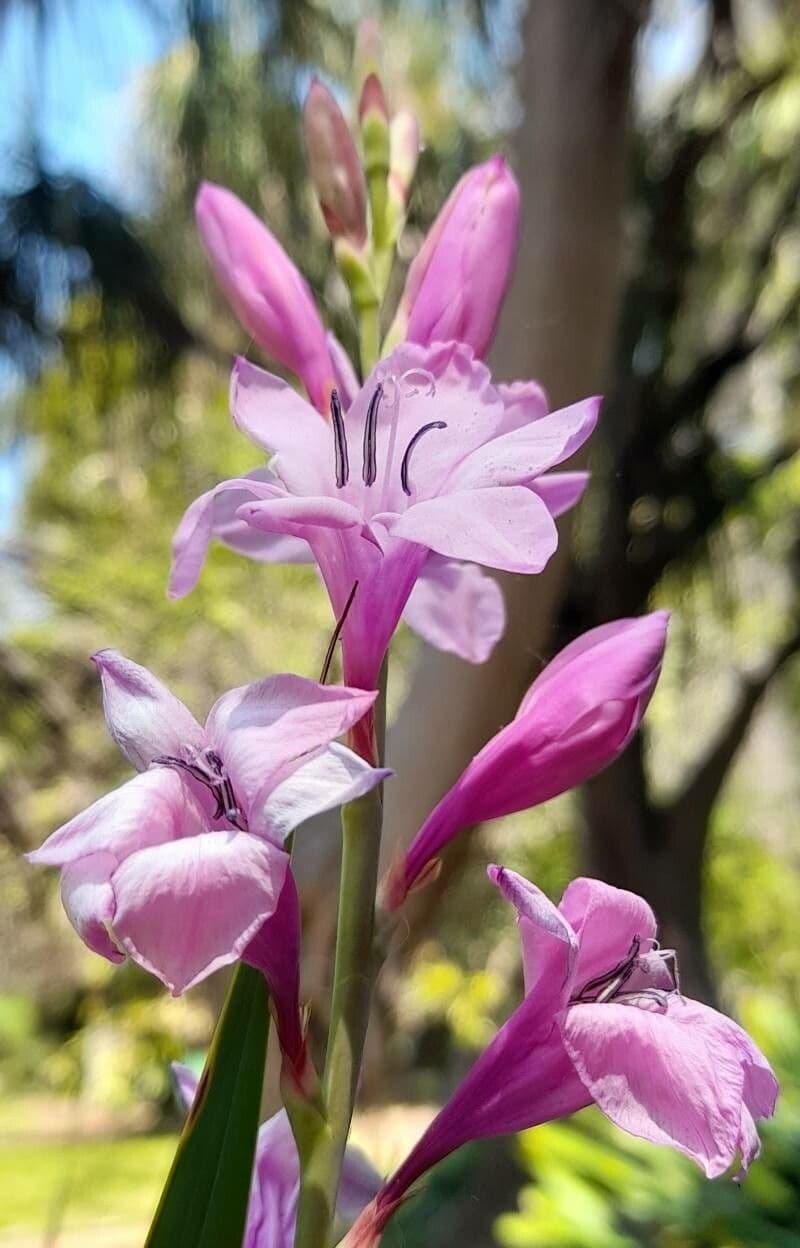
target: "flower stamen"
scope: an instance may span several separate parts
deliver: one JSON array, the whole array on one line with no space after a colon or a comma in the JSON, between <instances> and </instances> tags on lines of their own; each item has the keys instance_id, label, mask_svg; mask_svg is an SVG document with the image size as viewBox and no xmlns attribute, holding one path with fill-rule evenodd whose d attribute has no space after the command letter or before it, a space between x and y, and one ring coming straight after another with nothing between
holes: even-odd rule
<instances>
[{"instance_id":1,"label":"flower stamen","mask_svg":"<svg viewBox=\"0 0 800 1248\"><path fill-rule=\"evenodd\" d=\"M378 414L384 391L382 383L379 383L372 395L369 402L364 428L363 449L363 462L362 473L364 484L368 487L373 485L377 477L377 424Z\"/></svg>"},{"instance_id":2,"label":"flower stamen","mask_svg":"<svg viewBox=\"0 0 800 1248\"><path fill-rule=\"evenodd\" d=\"M431 430L447 428L447 422L439 420L430 422L424 425L413 435L406 449L401 462L400 475L402 489L407 496L411 496L411 489L409 481L409 470L411 454L423 435Z\"/></svg>"},{"instance_id":3,"label":"flower stamen","mask_svg":"<svg viewBox=\"0 0 800 1248\"><path fill-rule=\"evenodd\" d=\"M198 753L192 749L192 758L188 760L173 756L159 756L153 759L153 764L172 767L186 772L209 789L216 802L215 818L224 818L234 827L242 831L247 831L247 821L237 802L230 779L225 772L222 760L216 752L210 749L206 749Z\"/></svg>"},{"instance_id":4,"label":"flower stamen","mask_svg":"<svg viewBox=\"0 0 800 1248\"><path fill-rule=\"evenodd\" d=\"M340 489L347 485L349 477L349 460L346 433L341 404L337 390L335 388L331 391L330 404L331 417L334 435L335 453L335 468L336 486Z\"/></svg>"}]
</instances>

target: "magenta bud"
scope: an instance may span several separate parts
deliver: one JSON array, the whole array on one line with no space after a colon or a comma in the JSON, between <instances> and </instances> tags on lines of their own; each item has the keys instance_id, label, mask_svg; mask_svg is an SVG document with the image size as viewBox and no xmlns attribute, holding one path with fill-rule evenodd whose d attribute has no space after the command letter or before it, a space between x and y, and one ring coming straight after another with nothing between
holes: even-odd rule
<instances>
[{"instance_id":1,"label":"magenta bud","mask_svg":"<svg viewBox=\"0 0 800 1248\"><path fill-rule=\"evenodd\" d=\"M409 270L396 321L389 336L393 342L403 337L419 344L454 340L469 344L479 358L484 356L492 343L502 303L508 287L518 236L520 204L519 187L504 158L498 155L465 173L446 201Z\"/></svg>"},{"instance_id":2,"label":"magenta bud","mask_svg":"<svg viewBox=\"0 0 800 1248\"><path fill-rule=\"evenodd\" d=\"M345 237L359 248L363 247L367 234L366 188L363 170L349 127L333 95L322 83L314 79L306 99L304 110L304 129L311 176L328 230L333 238Z\"/></svg>"},{"instance_id":3,"label":"magenta bud","mask_svg":"<svg viewBox=\"0 0 800 1248\"><path fill-rule=\"evenodd\" d=\"M195 209L198 231L218 282L243 327L268 356L296 374L304 384L313 403L322 411L326 411L333 382L333 370L325 331L308 285L276 239L256 215L229 190L209 183L203 183L196 198Z\"/></svg>"}]
</instances>

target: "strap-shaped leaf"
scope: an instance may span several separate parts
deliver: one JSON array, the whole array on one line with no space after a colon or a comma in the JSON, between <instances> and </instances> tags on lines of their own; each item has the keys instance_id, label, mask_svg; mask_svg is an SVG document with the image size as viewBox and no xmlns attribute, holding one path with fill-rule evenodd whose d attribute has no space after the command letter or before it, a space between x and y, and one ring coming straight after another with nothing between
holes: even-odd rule
<instances>
[{"instance_id":1,"label":"strap-shaped leaf","mask_svg":"<svg viewBox=\"0 0 800 1248\"><path fill-rule=\"evenodd\" d=\"M145 1248L242 1248L257 1133L269 1023L267 988L261 973L244 964L238 966L219 1020L193 1106L189 1113Z\"/></svg>"}]
</instances>

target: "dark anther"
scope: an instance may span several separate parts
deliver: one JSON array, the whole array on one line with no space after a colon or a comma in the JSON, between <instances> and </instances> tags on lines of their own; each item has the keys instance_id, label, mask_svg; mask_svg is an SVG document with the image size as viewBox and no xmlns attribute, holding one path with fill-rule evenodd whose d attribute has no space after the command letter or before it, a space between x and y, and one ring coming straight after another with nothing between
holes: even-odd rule
<instances>
[{"instance_id":1,"label":"dark anther","mask_svg":"<svg viewBox=\"0 0 800 1248\"><path fill-rule=\"evenodd\" d=\"M356 579L349 594L342 612L337 621L327 648L322 667L319 683L325 684L329 673L336 645L353 602L358 586L358 582Z\"/></svg>"},{"instance_id":2,"label":"dark anther","mask_svg":"<svg viewBox=\"0 0 800 1248\"><path fill-rule=\"evenodd\" d=\"M409 470L411 454L420 440L428 431L436 429L443 429L447 427L447 422L441 421L432 421L422 426L412 437L406 449L401 463L400 474L402 488L405 494L410 496L411 492L409 481Z\"/></svg>"},{"instance_id":3,"label":"dark anther","mask_svg":"<svg viewBox=\"0 0 800 1248\"><path fill-rule=\"evenodd\" d=\"M608 972L598 976L584 984L575 998L574 1001L601 1003L606 1002L614 998L620 991L632 974L637 962L641 945L640 937L634 936L626 958Z\"/></svg>"},{"instance_id":4,"label":"dark anther","mask_svg":"<svg viewBox=\"0 0 800 1248\"><path fill-rule=\"evenodd\" d=\"M369 402L364 429L363 448L363 480L365 485L369 487L375 482L377 475L377 421L379 409L383 396L383 385L379 383L376 388Z\"/></svg>"},{"instance_id":5,"label":"dark anther","mask_svg":"<svg viewBox=\"0 0 800 1248\"><path fill-rule=\"evenodd\" d=\"M224 818L234 827L243 831L247 831L247 823L244 815L238 806L231 782L225 773L222 759L215 751L208 749L196 755L195 761L187 761L174 756L159 756L153 759L153 763L183 770L208 788L216 803L214 818Z\"/></svg>"},{"instance_id":6,"label":"dark anther","mask_svg":"<svg viewBox=\"0 0 800 1248\"><path fill-rule=\"evenodd\" d=\"M335 451L335 470L336 486L340 489L347 485L349 477L349 462L347 440L341 405L337 389L331 391L330 408L334 435Z\"/></svg>"}]
</instances>

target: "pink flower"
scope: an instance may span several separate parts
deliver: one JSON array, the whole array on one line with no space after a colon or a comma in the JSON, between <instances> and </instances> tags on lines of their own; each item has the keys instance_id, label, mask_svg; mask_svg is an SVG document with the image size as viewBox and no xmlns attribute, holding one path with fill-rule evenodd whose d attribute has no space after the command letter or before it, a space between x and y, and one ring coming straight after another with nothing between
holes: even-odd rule
<instances>
[{"instance_id":1,"label":"pink flower","mask_svg":"<svg viewBox=\"0 0 800 1248\"><path fill-rule=\"evenodd\" d=\"M600 401L592 398L555 413L543 414L540 389L520 388L509 403L468 348L451 342L426 349L406 344L379 364L345 413L337 397L326 422L285 383L239 359L231 381L234 422L259 446L274 453L268 470L219 485L191 504L175 535L171 592L175 597L187 593L197 581L211 536L219 529L221 499L232 492L236 501L235 519L268 535L280 553L261 550L261 558L286 558L286 540L302 539L313 552L338 617L358 584L342 635L346 682L372 688L390 639L420 575L438 580L440 604L449 594L456 608L477 584L477 572L426 564L431 552L444 559L524 573L540 572L556 548L557 533L546 497L546 471L571 455L593 431ZM434 621L418 599L411 611L434 644L442 640L441 616ZM491 589L483 595L497 628L497 596ZM565 491L573 502L577 491L570 473Z\"/></svg>"},{"instance_id":2,"label":"pink flower","mask_svg":"<svg viewBox=\"0 0 800 1248\"><path fill-rule=\"evenodd\" d=\"M325 331L308 285L271 232L231 191L209 183L203 183L197 196L195 208L199 233L219 284L243 327L269 357L295 373L305 386L311 401L320 411L326 411L334 383L332 366Z\"/></svg>"},{"instance_id":3,"label":"pink flower","mask_svg":"<svg viewBox=\"0 0 800 1248\"><path fill-rule=\"evenodd\" d=\"M469 826L536 806L586 781L616 758L637 730L657 682L665 644L668 614L661 611L639 618L620 620L589 631L560 652L543 670L524 697L514 720L499 732L479 752L423 824L401 862L391 872L382 892L388 908L396 909L428 865L457 834Z\"/></svg>"},{"instance_id":4,"label":"pink flower","mask_svg":"<svg viewBox=\"0 0 800 1248\"><path fill-rule=\"evenodd\" d=\"M257 1138L255 1164L248 1207L245 1234L242 1248L293 1248L299 1189L299 1163L297 1149L286 1112L281 1111L261 1125ZM346 1151L337 1203L337 1215L346 1224L351 1223L381 1186L379 1176L360 1151L351 1146ZM196 1093L198 1079L189 1068L176 1063L171 1068L179 1102L187 1110L191 1107Z\"/></svg>"},{"instance_id":5,"label":"pink flower","mask_svg":"<svg viewBox=\"0 0 800 1248\"><path fill-rule=\"evenodd\" d=\"M673 952L658 947L654 914L642 898L589 878L572 881L557 908L533 884L505 868L489 867L489 876L518 912L526 995L402 1165L366 1210L346 1240L347 1248L377 1244L384 1224L413 1182L433 1165L469 1140L520 1131L569 1114L594 1102L614 1124L642 1139L673 1147L695 1161L709 1178L721 1175L740 1157L740 1178L760 1151L756 1122L773 1114L779 1086L764 1056L740 1026L709 1007L681 996Z\"/></svg>"},{"instance_id":6,"label":"pink flower","mask_svg":"<svg viewBox=\"0 0 800 1248\"><path fill-rule=\"evenodd\" d=\"M90 948L116 963L127 954L178 995L224 965L242 957L263 969L272 989L284 1051L299 1062L304 1055L297 997L299 926L297 899L283 842L290 831L312 815L368 791L388 773L370 768L349 750L333 741L368 711L377 695L350 688L324 687L295 676L275 676L222 695L201 727L189 710L146 669L108 649L94 656L102 678L105 714L111 735L139 774L69 821L28 857L35 864L61 867L62 898L72 925Z\"/></svg>"},{"instance_id":7,"label":"pink flower","mask_svg":"<svg viewBox=\"0 0 800 1248\"><path fill-rule=\"evenodd\" d=\"M519 188L503 157L498 155L468 171L453 189L410 267L396 317L388 336L392 344L402 339L423 344L453 339L470 345L478 358L485 356L493 340L498 318L510 279L518 238L520 203Z\"/></svg>"}]
</instances>

